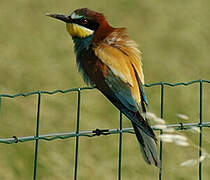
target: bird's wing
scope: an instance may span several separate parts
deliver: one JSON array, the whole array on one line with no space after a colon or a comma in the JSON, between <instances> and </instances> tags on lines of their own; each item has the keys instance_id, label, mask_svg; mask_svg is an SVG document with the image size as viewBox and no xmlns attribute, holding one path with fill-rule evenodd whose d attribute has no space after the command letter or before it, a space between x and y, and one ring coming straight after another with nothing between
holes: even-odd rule
<instances>
[{"instance_id":1,"label":"bird's wing","mask_svg":"<svg viewBox=\"0 0 210 180\"><path fill-rule=\"evenodd\" d=\"M144 82L139 53L134 42L128 39L127 35L119 31L116 31L111 34L103 41L94 46L94 50L95 54L103 63L107 65L109 70L107 76L105 80L107 84L110 88L114 94L121 102L125 106L129 109L135 112L139 110L139 106L141 102L142 96L144 102L144 96L145 96L140 87L140 85Z\"/></svg>"}]
</instances>

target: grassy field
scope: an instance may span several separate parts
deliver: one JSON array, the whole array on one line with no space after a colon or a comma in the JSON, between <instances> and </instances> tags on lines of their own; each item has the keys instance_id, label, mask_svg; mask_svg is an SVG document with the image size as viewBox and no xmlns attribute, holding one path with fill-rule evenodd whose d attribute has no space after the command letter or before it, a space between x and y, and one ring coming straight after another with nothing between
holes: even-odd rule
<instances>
[{"instance_id":1,"label":"grassy field","mask_svg":"<svg viewBox=\"0 0 210 180\"><path fill-rule=\"evenodd\" d=\"M146 83L150 83L162 81L175 82L185 82L197 79L210 79L210 38L209 34L210 26L209 20L210 16L210 1L206 0L200 1L195 0L177 1L136 0L128 1L123 0L111 1L99 1L91 0L87 1L81 0L44 1L20 0L12 1L0 0L0 49L1 53L0 60L0 94L11 94L41 90L65 89L85 86L80 76L77 72L72 41L65 29L64 24L55 21L45 16L46 13L69 13L76 8L87 7L104 13L112 26L117 27L127 27L129 34L138 44L143 53L144 74ZM79 169L79 180L110 180L117 179L118 145L118 135L104 137L88 138L81 138L80 144ZM38 180L60 180L73 179L74 155L74 139L58 140L50 142L40 141L38 168ZM25 136L34 135L36 120L36 108L37 104L35 96L25 98L21 97L14 99L3 99L0 117L0 138L16 136ZM50 133L75 131L76 123L76 92L66 95L44 96L42 100L40 134ZM25 180L32 179L33 167L34 142L23 143L10 145L0 144L0 180ZM165 118L168 124L183 122L199 122L199 86L193 85L189 87L166 88L165 103ZM81 130L87 130L99 128L119 128L119 112L96 90L87 90L82 95L81 118ZM180 163L186 160L198 157L198 150L194 147L182 147L171 144L164 144L163 169L164 179L177 180L197 180L198 172L197 166L187 167L180 167ZM123 180L130 179L134 180L141 179L148 180L157 179L158 170L144 163L140 154L136 140L134 135L124 134L123 139ZM160 116L160 88L146 88L149 104L149 110ZM210 115L210 86L204 85L204 109L203 113L204 121L209 121ZM210 179L210 161L205 159L203 169L203 179ZM209 152L210 145L209 138L210 132L204 129L204 148ZM198 140L198 135L190 133L183 133L196 144ZM190 119L183 121L176 117L176 113L186 114ZM123 127L130 127L129 121L124 118Z\"/></svg>"}]
</instances>

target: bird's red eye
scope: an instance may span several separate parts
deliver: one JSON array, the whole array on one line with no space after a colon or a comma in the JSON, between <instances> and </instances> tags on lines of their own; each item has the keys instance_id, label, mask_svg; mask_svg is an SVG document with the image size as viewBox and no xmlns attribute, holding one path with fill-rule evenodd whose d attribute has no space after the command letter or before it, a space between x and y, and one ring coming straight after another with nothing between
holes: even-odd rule
<instances>
[{"instance_id":1,"label":"bird's red eye","mask_svg":"<svg viewBox=\"0 0 210 180\"><path fill-rule=\"evenodd\" d=\"M88 22L88 20L86 19L81 19L81 21L82 25L86 25Z\"/></svg>"}]
</instances>

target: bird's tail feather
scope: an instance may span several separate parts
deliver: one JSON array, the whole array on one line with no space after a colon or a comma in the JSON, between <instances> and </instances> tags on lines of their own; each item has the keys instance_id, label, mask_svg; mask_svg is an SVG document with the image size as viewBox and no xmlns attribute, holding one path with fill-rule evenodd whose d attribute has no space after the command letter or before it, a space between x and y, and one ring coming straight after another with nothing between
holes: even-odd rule
<instances>
[{"instance_id":1,"label":"bird's tail feather","mask_svg":"<svg viewBox=\"0 0 210 180\"><path fill-rule=\"evenodd\" d=\"M131 120L133 127L141 149L144 160L149 164L153 164L158 167L160 167L160 163L157 151L156 150L156 145L155 143L157 140L154 133L152 129L149 125L147 121L147 120L144 119L138 111L136 112L134 112L125 107L119 100L114 97L104 93L104 94L119 110Z\"/></svg>"},{"instance_id":2,"label":"bird's tail feather","mask_svg":"<svg viewBox=\"0 0 210 180\"><path fill-rule=\"evenodd\" d=\"M154 139L146 134L137 126L133 123L132 123L135 133L139 143L142 154L144 159L148 164L152 164L160 168L160 162L156 148L156 145Z\"/></svg>"}]
</instances>

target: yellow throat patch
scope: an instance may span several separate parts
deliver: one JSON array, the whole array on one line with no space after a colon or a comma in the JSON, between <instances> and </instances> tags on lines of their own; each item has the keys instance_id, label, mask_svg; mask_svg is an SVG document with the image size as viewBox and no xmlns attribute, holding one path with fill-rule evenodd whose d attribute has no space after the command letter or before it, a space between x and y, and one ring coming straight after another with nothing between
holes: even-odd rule
<instances>
[{"instance_id":1,"label":"yellow throat patch","mask_svg":"<svg viewBox=\"0 0 210 180\"><path fill-rule=\"evenodd\" d=\"M77 24L71 23L67 23L66 26L66 28L69 34L73 37L85 38L93 34L94 32L94 31L87 28L79 25Z\"/></svg>"}]
</instances>

